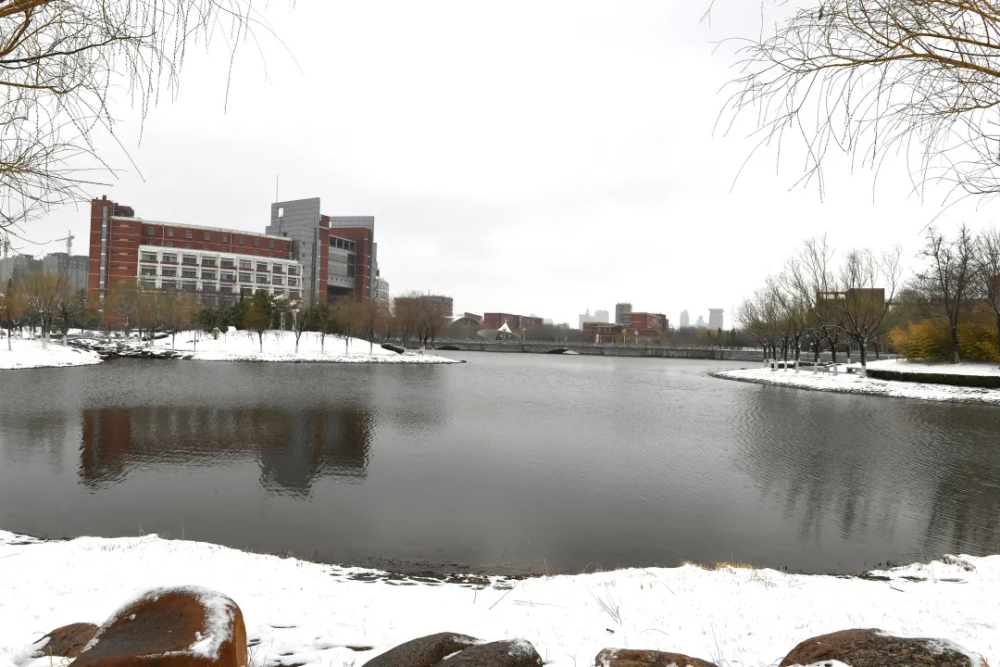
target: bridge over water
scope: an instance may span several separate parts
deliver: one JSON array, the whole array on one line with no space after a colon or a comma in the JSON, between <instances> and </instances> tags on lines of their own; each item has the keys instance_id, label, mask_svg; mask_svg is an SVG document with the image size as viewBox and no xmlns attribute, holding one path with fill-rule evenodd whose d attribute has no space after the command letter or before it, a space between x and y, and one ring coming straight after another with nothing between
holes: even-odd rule
<instances>
[{"instance_id":1,"label":"bridge over water","mask_svg":"<svg viewBox=\"0 0 1000 667\"><path fill-rule=\"evenodd\" d=\"M574 352L581 355L702 359L728 360L732 361L763 362L763 354L761 350L709 347L685 347L654 345L632 345L539 341L490 341L459 339L443 339L435 342L432 348L438 350L549 354L560 354L568 352ZM406 346L412 350L420 347L419 342L409 341Z\"/></svg>"}]
</instances>

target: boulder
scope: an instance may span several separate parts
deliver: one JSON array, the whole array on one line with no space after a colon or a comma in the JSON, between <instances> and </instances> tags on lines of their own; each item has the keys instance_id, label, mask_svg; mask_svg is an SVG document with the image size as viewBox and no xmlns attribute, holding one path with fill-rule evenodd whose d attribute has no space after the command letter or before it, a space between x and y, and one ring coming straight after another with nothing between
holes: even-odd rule
<instances>
[{"instance_id":1,"label":"boulder","mask_svg":"<svg viewBox=\"0 0 1000 667\"><path fill-rule=\"evenodd\" d=\"M186 587L152 590L120 608L102 626L74 663L78 667L137 667L145 664L157 667L247 667L247 639L242 612L233 600L217 592L202 588Z\"/></svg>"},{"instance_id":2,"label":"boulder","mask_svg":"<svg viewBox=\"0 0 1000 667\"><path fill-rule=\"evenodd\" d=\"M542 665L543 661L533 646L525 640L510 640L474 645L438 663L436 667L538 667Z\"/></svg>"},{"instance_id":3,"label":"boulder","mask_svg":"<svg viewBox=\"0 0 1000 667\"><path fill-rule=\"evenodd\" d=\"M99 630L98 626L90 623L74 623L54 629L33 645L32 659L48 656L54 656L72 658L76 658Z\"/></svg>"},{"instance_id":4,"label":"boulder","mask_svg":"<svg viewBox=\"0 0 1000 667\"><path fill-rule=\"evenodd\" d=\"M648 650L617 649L605 648L595 656L595 667L685 667L717 667L714 663L680 654Z\"/></svg>"},{"instance_id":5,"label":"boulder","mask_svg":"<svg viewBox=\"0 0 1000 667\"><path fill-rule=\"evenodd\" d=\"M454 633L440 633L414 639L404 643L368 661L363 667L431 667L440 661L446 656L453 654L476 644L479 640L474 638Z\"/></svg>"},{"instance_id":6,"label":"boulder","mask_svg":"<svg viewBox=\"0 0 1000 667\"><path fill-rule=\"evenodd\" d=\"M982 657L969 652L946 640L894 637L876 629L852 629L811 638L797 645L780 663L780 667L788 667L792 665L810 665L827 661L837 661L855 667L980 667L987 664Z\"/></svg>"}]
</instances>

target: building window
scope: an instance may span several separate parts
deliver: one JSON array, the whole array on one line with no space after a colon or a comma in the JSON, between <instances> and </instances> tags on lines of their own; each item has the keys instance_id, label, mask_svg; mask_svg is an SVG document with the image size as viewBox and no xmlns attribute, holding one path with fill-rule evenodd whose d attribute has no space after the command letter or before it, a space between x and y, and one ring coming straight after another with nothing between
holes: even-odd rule
<instances>
[{"instance_id":1,"label":"building window","mask_svg":"<svg viewBox=\"0 0 1000 667\"><path fill-rule=\"evenodd\" d=\"M269 271L269 267L267 263L257 263L256 268L257 271L261 272L265 272Z\"/></svg>"},{"instance_id":2,"label":"building window","mask_svg":"<svg viewBox=\"0 0 1000 667\"><path fill-rule=\"evenodd\" d=\"M216 267L216 258L212 257L202 257L202 266L209 267Z\"/></svg>"},{"instance_id":3,"label":"building window","mask_svg":"<svg viewBox=\"0 0 1000 667\"><path fill-rule=\"evenodd\" d=\"M283 211L284 211L283 207L279 207L278 210L278 217L283 217Z\"/></svg>"},{"instance_id":4,"label":"building window","mask_svg":"<svg viewBox=\"0 0 1000 667\"><path fill-rule=\"evenodd\" d=\"M239 282L245 282L247 283L252 282L252 278L251 274L247 273L240 273L239 276Z\"/></svg>"},{"instance_id":5,"label":"building window","mask_svg":"<svg viewBox=\"0 0 1000 667\"><path fill-rule=\"evenodd\" d=\"M177 273L176 267L163 267L161 270L161 275L165 277L176 277Z\"/></svg>"},{"instance_id":6,"label":"building window","mask_svg":"<svg viewBox=\"0 0 1000 667\"><path fill-rule=\"evenodd\" d=\"M177 255L170 253L164 253L162 261L165 263L177 263Z\"/></svg>"},{"instance_id":7,"label":"building window","mask_svg":"<svg viewBox=\"0 0 1000 667\"><path fill-rule=\"evenodd\" d=\"M288 275L292 275L295 276L299 275L299 270L297 266L293 265L289 265L288 268Z\"/></svg>"},{"instance_id":8,"label":"building window","mask_svg":"<svg viewBox=\"0 0 1000 667\"><path fill-rule=\"evenodd\" d=\"M283 281L282 277L278 276L274 276L272 280L272 284L277 285L282 285Z\"/></svg>"},{"instance_id":9,"label":"building window","mask_svg":"<svg viewBox=\"0 0 1000 667\"><path fill-rule=\"evenodd\" d=\"M185 244L185 249L186 249L190 250L194 248L192 248L192 244Z\"/></svg>"},{"instance_id":10,"label":"building window","mask_svg":"<svg viewBox=\"0 0 1000 667\"><path fill-rule=\"evenodd\" d=\"M186 230L185 235L186 238L189 239L193 239L193 232L190 230Z\"/></svg>"},{"instance_id":11,"label":"building window","mask_svg":"<svg viewBox=\"0 0 1000 667\"><path fill-rule=\"evenodd\" d=\"M172 229L167 229L166 232L167 237L173 237L174 235L174 230Z\"/></svg>"},{"instance_id":12,"label":"building window","mask_svg":"<svg viewBox=\"0 0 1000 667\"><path fill-rule=\"evenodd\" d=\"M203 237L205 241L210 241L211 239L211 234L207 232L205 232Z\"/></svg>"},{"instance_id":13,"label":"building window","mask_svg":"<svg viewBox=\"0 0 1000 667\"><path fill-rule=\"evenodd\" d=\"M176 289L176 282L172 280L162 280L161 283L163 289Z\"/></svg>"},{"instance_id":14,"label":"building window","mask_svg":"<svg viewBox=\"0 0 1000 667\"><path fill-rule=\"evenodd\" d=\"M225 281L235 281L235 274L231 272L222 271L220 274L220 280Z\"/></svg>"},{"instance_id":15,"label":"building window","mask_svg":"<svg viewBox=\"0 0 1000 667\"><path fill-rule=\"evenodd\" d=\"M141 276L156 276L157 272L156 267L151 267L143 266L141 269Z\"/></svg>"},{"instance_id":16,"label":"building window","mask_svg":"<svg viewBox=\"0 0 1000 667\"><path fill-rule=\"evenodd\" d=\"M272 268L274 273L283 273L283 265L279 264L275 263Z\"/></svg>"},{"instance_id":17,"label":"building window","mask_svg":"<svg viewBox=\"0 0 1000 667\"><path fill-rule=\"evenodd\" d=\"M244 238L242 237L238 237L237 240L238 245L244 245Z\"/></svg>"},{"instance_id":18,"label":"building window","mask_svg":"<svg viewBox=\"0 0 1000 667\"><path fill-rule=\"evenodd\" d=\"M294 287L298 285L298 282L296 278L293 278L289 277L287 283L289 287Z\"/></svg>"},{"instance_id":19,"label":"building window","mask_svg":"<svg viewBox=\"0 0 1000 667\"><path fill-rule=\"evenodd\" d=\"M182 261L183 264L188 265L198 265L197 257L192 255L184 255Z\"/></svg>"},{"instance_id":20,"label":"building window","mask_svg":"<svg viewBox=\"0 0 1000 667\"><path fill-rule=\"evenodd\" d=\"M220 264L222 268L235 268L235 263L233 259L222 258Z\"/></svg>"},{"instance_id":21,"label":"building window","mask_svg":"<svg viewBox=\"0 0 1000 667\"><path fill-rule=\"evenodd\" d=\"M157 257L156 253L142 252L141 257L142 261L147 262L157 262Z\"/></svg>"},{"instance_id":22,"label":"building window","mask_svg":"<svg viewBox=\"0 0 1000 667\"><path fill-rule=\"evenodd\" d=\"M197 269L192 269L182 268L182 278L193 279L197 278Z\"/></svg>"},{"instance_id":23,"label":"building window","mask_svg":"<svg viewBox=\"0 0 1000 667\"><path fill-rule=\"evenodd\" d=\"M140 282L141 288L151 289L155 289L156 285L156 279L143 278Z\"/></svg>"},{"instance_id":24,"label":"building window","mask_svg":"<svg viewBox=\"0 0 1000 667\"><path fill-rule=\"evenodd\" d=\"M201 275L202 280L215 280L216 272L213 270L202 270Z\"/></svg>"},{"instance_id":25,"label":"building window","mask_svg":"<svg viewBox=\"0 0 1000 667\"><path fill-rule=\"evenodd\" d=\"M286 241L284 244L284 250L287 251L288 251L289 247L289 245Z\"/></svg>"},{"instance_id":26,"label":"building window","mask_svg":"<svg viewBox=\"0 0 1000 667\"><path fill-rule=\"evenodd\" d=\"M164 243L165 247L174 247L174 245L172 241L168 241Z\"/></svg>"},{"instance_id":27,"label":"building window","mask_svg":"<svg viewBox=\"0 0 1000 667\"><path fill-rule=\"evenodd\" d=\"M226 235L222 235L221 238L221 242L225 243L228 242L228 236Z\"/></svg>"},{"instance_id":28,"label":"building window","mask_svg":"<svg viewBox=\"0 0 1000 667\"><path fill-rule=\"evenodd\" d=\"M272 248L276 247L275 246L274 240L269 242L269 247Z\"/></svg>"},{"instance_id":29,"label":"building window","mask_svg":"<svg viewBox=\"0 0 1000 667\"><path fill-rule=\"evenodd\" d=\"M260 239L254 239L254 246L259 246L260 244Z\"/></svg>"},{"instance_id":30,"label":"building window","mask_svg":"<svg viewBox=\"0 0 1000 667\"><path fill-rule=\"evenodd\" d=\"M268 284L269 282L269 277L265 275L257 275L256 279L256 283L259 284Z\"/></svg>"},{"instance_id":31,"label":"building window","mask_svg":"<svg viewBox=\"0 0 1000 667\"><path fill-rule=\"evenodd\" d=\"M239 265L240 270L252 270L252 262L248 260L240 260Z\"/></svg>"},{"instance_id":32,"label":"building window","mask_svg":"<svg viewBox=\"0 0 1000 667\"><path fill-rule=\"evenodd\" d=\"M146 235L154 235L154 228L150 227L147 227L146 230Z\"/></svg>"}]
</instances>

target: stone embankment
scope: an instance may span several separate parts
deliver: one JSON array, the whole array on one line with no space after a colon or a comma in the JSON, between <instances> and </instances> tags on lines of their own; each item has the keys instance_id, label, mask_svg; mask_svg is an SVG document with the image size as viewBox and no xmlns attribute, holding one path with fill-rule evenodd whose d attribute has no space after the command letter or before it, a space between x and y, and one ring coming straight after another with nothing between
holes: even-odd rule
<instances>
[{"instance_id":1,"label":"stone embankment","mask_svg":"<svg viewBox=\"0 0 1000 667\"><path fill-rule=\"evenodd\" d=\"M30 647L31 659L60 657L74 660L75 667L121 667L140 665L163 667L249 667L255 667L249 653L243 615L238 605L225 595L200 587L154 589L125 604L100 626L80 622L55 629ZM852 629L807 639L791 649L778 666L809 665L867 667L988 667L984 658L944 639L900 638L872 629ZM361 667L540 667L544 661L532 644L522 639L487 641L456 633L440 633L410 640L369 660ZM594 667L718 667L713 661L676 653L639 649L605 648L594 657ZM372 647L358 646L351 649L366 652Z\"/></svg>"}]
</instances>

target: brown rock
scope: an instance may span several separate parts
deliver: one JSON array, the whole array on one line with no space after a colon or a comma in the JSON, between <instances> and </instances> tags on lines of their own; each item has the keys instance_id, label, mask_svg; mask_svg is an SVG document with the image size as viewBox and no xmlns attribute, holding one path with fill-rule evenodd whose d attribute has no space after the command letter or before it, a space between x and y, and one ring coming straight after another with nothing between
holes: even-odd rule
<instances>
[{"instance_id":1,"label":"brown rock","mask_svg":"<svg viewBox=\"0 0 1000 667\"><path fill-rule=\"evenodd\" d=\"M973 667L986 664L985 660L976 655L972 658L956 646L947 641L921 638L903 638L891 636L875 629L852 629L811 638L799 644L780 662L780 667L788 667L792 665L809 665L829 660L834 660L856 667L906 667L921 666L944 667ZM982 662L974 662L976 657Z\"/></svg>"},{"instance_id":2,"label":"brown rock","mask_svg":"<svg viewBox=\"0 0 1000 667\"><path fill-rule=\"evenodd\" d=\"M440 633L411 640L400 645L368 661L363 667L430 667L441 661L444 657L463 650L477 643L478 639L454 633Z\"/></svg>"},{"instance_id":3,"label":"brown rock","mask_svg":"<svg viewBox=\"0 0 1000 667\"><path fill-rule=\"evenodd\" d=\"M90 623L74 623L54 629L37 642L32 657L37 658L47 656L52 656L76 658L87 644L99 630L98 626Z\"/></svg>"},{"instance_id":4,"label":"brown rock","mask_svg":"<svg viewBox=\"0 0 1000 667\"><path fill-rule=\"evenodd\" d=\"M672 666L681 667L717 667L714 663L676 653L671 653L649 650L613 649L607 648L599 652L595 658L595 666L600 667L668 667Z\"/></svg>"},{"instance_id":5,"label":"brown rock","mask_svg":"<svg viewBox=\"0 0 1000 667\"><path fill-rule=\"evenodd\" d=\"M247 642L242 612L233 600L219 593L199 588L154 589L121 608L104 623L86 650L81 653L74 663L78 667L137 667L143 665L159 667L247 667Z\"/></svg>"},{"instance_id":6,"label":"brown rock","mask_svg":"<svg viewBox=\"0 0 1000 667\"><path fill-rule=\"evenodd\" d=\"M539 667L542 663L542 659L532 645L524 640L509 640L476 645L470 647L449 658L438 663L436 667Z\"/></svg>"}]
</instances>

